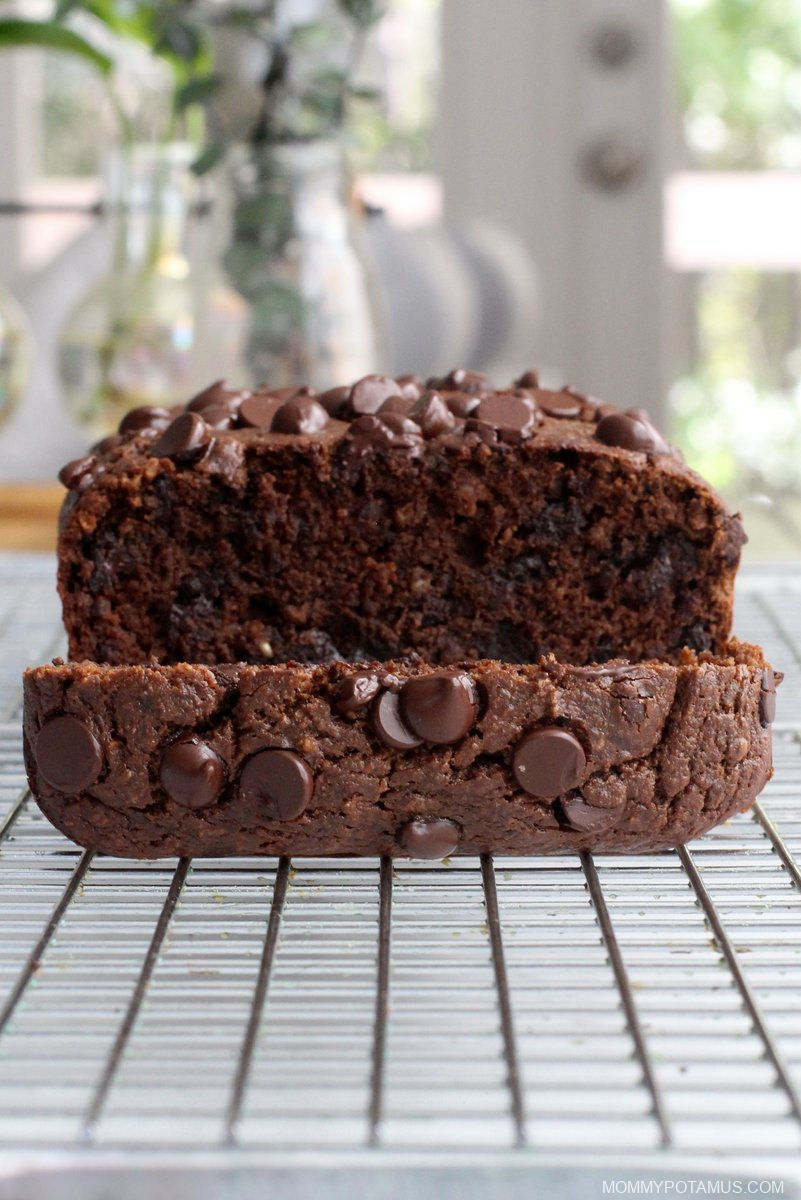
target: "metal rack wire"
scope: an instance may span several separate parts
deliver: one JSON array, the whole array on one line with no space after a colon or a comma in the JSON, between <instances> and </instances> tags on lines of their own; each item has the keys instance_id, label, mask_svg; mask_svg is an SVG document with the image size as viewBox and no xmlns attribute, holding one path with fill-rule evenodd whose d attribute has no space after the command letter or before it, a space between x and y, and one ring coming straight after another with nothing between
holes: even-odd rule
<instances>
[{"instance_id":1,"label":"metal rack wire","mask_svg":"<svg viewBox=\"0 0 801 1200\"><path fill-rule=\"evenodd\" d=\"M788 571L743 576L736 626L786 671L774 736L776 775L757 807L683 850L644 858L455 859L448 865L364 861L272 860L127 862L82 852L49 827L26 793L19 734L19 671L60 650L49 560L6 559L0 582L0 1046L0 1149L79 1148L88 1157L106 1150L314 1151L320 1154L366 1153L373 1164L394 1153L439 1151L570 1156L649 1154L664 1165L691 1153L798 1158L801 1133L801 575Z\"/></svg>"}]
</instances>

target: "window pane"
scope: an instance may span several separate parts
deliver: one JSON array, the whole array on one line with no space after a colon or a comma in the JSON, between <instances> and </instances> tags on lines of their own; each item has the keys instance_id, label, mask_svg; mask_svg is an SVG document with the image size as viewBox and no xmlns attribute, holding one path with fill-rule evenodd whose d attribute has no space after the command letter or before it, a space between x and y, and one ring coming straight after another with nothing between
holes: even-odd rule
<instances>
[{"instance_id":1,"label":"window pane","mask_svg":"<svg viewBox=\"0 0 801 1200\"><path fill-rule=\"evenodd\" d=\"M801 490L801 250L798 237L798 201L801 173L801 0L672 0L673 27L681 135L679 170L668 181L666 212L666 250L669 266L679 273L674 292L679 318L674 327L674 383L670 394L676 436L691 463L718 485L732 491Z\"/></svg>"}]
</instances>

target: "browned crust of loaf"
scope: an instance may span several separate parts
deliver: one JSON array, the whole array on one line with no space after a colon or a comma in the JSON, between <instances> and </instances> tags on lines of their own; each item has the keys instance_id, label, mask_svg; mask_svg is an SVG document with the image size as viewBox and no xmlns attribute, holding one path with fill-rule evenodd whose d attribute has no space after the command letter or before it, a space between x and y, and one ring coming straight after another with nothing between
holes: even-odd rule
<instances>
[{"instance_id":1,"label":"browned crust of loaf","mask_svg":"<svg viewBox=\"0 0 801 1200\"><path fill-rule=\"evenodd\" d=\"M630 665L622 676L548 662L519 667L488 660L464 664L485 693L485 704L474 729L457 745L400 752L381 745L364 718L340 717L333 706L337 685L353 668L347 665L108 667L83 662L27 670L24 681L25 756L31 787L44 813L61 831L81 845L126 857L261 855L324 856L401 855L397 832L411 818L449 818L461 828L460 854L544 854L583 850L608 852L655 851L681 844L751 805L772 772L770 730L760 722L760 693L765 664L758 648L733 642L725 656L684 654L678 666L656 661ZM584 743L590 774L575 795L613 815L603 832L579 832L566 826L558 802L538 800L517 788L510 767L512 750L523 732L542 723L566 725ZM290 748L302 755L316 776L313 803L297 820L283 823L249 812L237 795L235 781L244 758L267 745ZM79 796L60 795L39 778L30 745L44 722L61 711L80 717L106 745L106 770L94 786ZM193 812L173 802L158 785L158 763L163 746L186 732L198 732L227 762L230 782L216 806ZM401 678L429 673L431 666L383 663Z\"/></svg>"}]
</instances>

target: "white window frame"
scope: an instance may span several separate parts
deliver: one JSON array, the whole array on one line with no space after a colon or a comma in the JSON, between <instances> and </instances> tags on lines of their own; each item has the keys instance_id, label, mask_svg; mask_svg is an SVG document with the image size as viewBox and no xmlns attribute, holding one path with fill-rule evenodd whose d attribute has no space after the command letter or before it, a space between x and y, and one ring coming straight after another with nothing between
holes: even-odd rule
<instances>
[{"instance_id":1,"label":"white window frame","mask_svg":"<svg viewBox=\"0 0 801 1200\"><path fill-rule=\"evenodd\" d=\"M665 394L663 316L662 187L664 174L665 2L658 0L442 0L443 71L439 128L439 162L444 184L446 213L459 219L494 219L512 229L530 250L540 274L543 297L542 325L531 333L531 357L577 385L625 405L644 406L658 413ZM643 153L644 169L631 185L610 192L591 185L581 164L600 139L617 136ZM627 66L613 69L601 66L592 53L592 35L609 19L633 29L638 49Z\"/></svg>"}]
</instances>

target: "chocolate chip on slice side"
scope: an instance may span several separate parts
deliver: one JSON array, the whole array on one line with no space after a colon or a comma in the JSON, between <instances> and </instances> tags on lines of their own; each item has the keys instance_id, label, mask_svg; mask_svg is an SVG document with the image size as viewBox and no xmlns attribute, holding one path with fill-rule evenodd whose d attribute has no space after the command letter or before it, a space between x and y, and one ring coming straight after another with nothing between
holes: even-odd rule
<instances>
[{"instance_id":1,"label":"chocolate chip on slice side","mask_svg":"<svg viewBox=\"0 0 801 1200\"><path fill-rule=\"evenodd\" d=\"M358 672L342 679L336 691L335 700L336 711L343 715L352 715L370 704L378 693L381 687L381 683L377 675L372 672Z\"/></svg>"},{"instance_id":2,"label":"chocolate chip on slice side","mask_svg":"<svg viewBox=\"0 0 801 1200\"><path fill-rule=\"evenodd\" d=\"M98 778L104 765L100 743L83 721L73 715L61 714L44 723L35 740L34 753L38 771L42 778L55 789L67 794L76 794L91 786Z\"/></svg>"},{"instance_id":3,"label":"chocolate chip on slice side","mask_svg":"<svg viewBox=\"0 0 801 1200\"><path fill-rule=\"evenodd\" d=\"M616 810L597 807L589 804L579 796L569 796L560 801L560 808L565 819L572 829L578 832L600 832L614 824L618 814Z\"/></svg>"},{"instance_id":4,"label":"chocolate chip on slice side","mask_svg":"<svg viewBox=\"0 0 801 1200\"><path fill-rule=\"evenodd\" d=\"M763 728L769 727L775 719L776 709L776 701L775 678L772 668L767 667L762 671L759 707L759 719Z\"/></svg>"},{"instance_id":5,"label":"chocolate chip on slice side","mask_svg":"<svg viewBox=\"0 0 801 1200\"><path fill-rule=\"evenodd\" d=\"M225 767L219 755L197 736L193 735L181 739L166 748L160 761L159 776L162 787L175 802L183 806L194 809L204 808L216 802L222 790L225 780Z\"/></svg>"},{"instance_id":6,"label":"chocolate chip on slice side","mask_svg":"<svg viewBox=\"0 0 801 1200\"><path fill-rule=\"evenodd\" d=\"M391 748L399 750L409 750L417 748L423 744L423 739L419 737L406 726L400 710L400 697L398 693L386 690L376 697L371 707L371 721L374 732L383 743Z\"/></svg>"},{"instance_id":7,"label":"chocolate chip on slice side","mask_svg":"<svg viewBox=\"0 0 801 1200\"><path fill-rule=\"evenodd\" d=\"M458 848L461 834L459 827L451 820L444 818L416 818L403 825L397 836L398 843L409 857L418 859L439 860L449 856Z\"/></svg>"},{"instance_id":8,"label":"chocolate chip on slice side","mask_svg":"<svg viewBox=\"0 0 801 1200\"><path fill-rule=\"evenodd\" d=\"M575 736L565 729L555 726L537 728L524 736L515 747L512 764L514 774L520 787L530 794L542 798L555 798L573 789L583 780L586 764L586 758L582 745Z\"/></svg>"},{"instance_id":9,"label":"chocolate chip on slice side","mask_svg":"<svg viewBox=\"0 0 801 1200\"><path fill-rule=\"evenodd\" d=\"M176 417L153 445L149 452L155 457L182 459L194 457L206 448L211 440L212 431L203 418L196 413L185 412Z\"/></svg>"},{"instance_id":10,"label":"chocolate chip on slice side","mask_svg":"<svg viewBox=\"0 0 801 1200\"><path fill-rule=\"evenodd\" d=\"M400 710L405 725L425 741L437 745L452 744L462 739L474 725L478 707L477 689L471 676L463 672L441 671L407 680L400 693Z\"/></svg>"},{"instance_id":11,"label":"chocolate chip on slice side","mask_svg":"<svg viewBox=\"0 0 801 1200\"><path fill-rule=\"evenodd\" d=\"M263 811L264 816L285 821L296 819L304 812L313 795L314 783L312 772L303 758L292 750L268 749L256 753L247 760L242 769L239 784L239 793L241 798Z\"/></svg>"},{"instance_id":12,"label":"chocolate chip on slice side","mask_svg":"<svg viewBox=\"0 0 801 1200\"><path fill-rule=\"evenodd\" d=\"M271 428L273 432L310 435L321 431L330 425L330 417L325 408L314 398L307 396L299 396L285 402L274 415Z\"/></svg>"}]
</instances>

